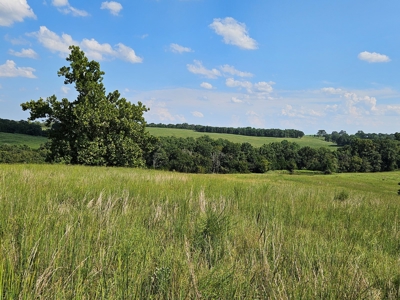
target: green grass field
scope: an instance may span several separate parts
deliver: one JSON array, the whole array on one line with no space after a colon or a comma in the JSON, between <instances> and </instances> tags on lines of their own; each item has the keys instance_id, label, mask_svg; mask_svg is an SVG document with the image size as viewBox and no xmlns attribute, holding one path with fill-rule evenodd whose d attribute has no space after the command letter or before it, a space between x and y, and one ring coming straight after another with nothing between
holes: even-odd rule
<instances>
[{"instance_id":1,"label":"green grass field","mask_svg":"<svg viewBox=\"0 0 400 300\"><path fill-rule=\"evenodd\" d=\"M229 134L208 133L204 133L181 129L161 128L151 128L147 128L152 135L162 137L168 136L183 137L183 138L190 137L196 138L204 135L208 135L214 139L222 138L237 143L242 143L247 142L251 144L255 147L259 147L267 143L276 142L280 142L286 138L255 137ZM25 144L34 149L37 149L42 144L46 142L47 138L18 134L13 134L0 132L0 144L22 145ZM298 143L301 147L308 146L313 148L328 147L333 150L333 149L337 149L333 143L325 142L323 139L311 136L305 136L301 139L291 138L287 138L288 141Z\"/></svg>"},{"instance_id":2,"label":"green grass field","mask_svg":"<svg viewBox=\"0 0 400 300\"><path fill-rule=\"evenodd\" d=\"M305 136L301 139L293 138L279 138L261 137L257 137L238 135L229 134L211 133L207 133L197 132L190 130L170 128L161 128L149 127L148 130L152 135L157 136L167 136L184 137L182 138L191 137L196 138L205 135L209 135L211 138L216 139L220 138L229 140L229 141L237 143L242 143L247 142L251 144L255 147L260 147L264 144L275 142L280 142L283 140L287 140L291 142L297 142L301 147L308 146L313 148L328 147L334 149L336 145L332 143L323 141L323 139L311 136Z\"/></svg>"},{"instance_id":3,"label":"green grass field","mask_svg":"<svg viewBox=\"0 0 400 300\"><path fill-rule=\"evenodd\" d=\"M400 172L355 174L315 175L308 173L293 175L278 173L235 175L200 175L121 168L110 168L52 165L0 165L0 298L5 299L360 299L400 299L400 198L397 194Z\"/></svg>"},{"instance_id":4,"label":"green grass field","mask_svg":"<svg viewBox=\"0 0 400 300\"><path fill-rule=\"evenodd\" d=\"M0 132L0 144L19 145L27 145L32 148L34 149L38 149L42 143L43 145L47 140L47 138L43 137L33 136L21 134L16 134Z\"/></svg>"}]
</instances>

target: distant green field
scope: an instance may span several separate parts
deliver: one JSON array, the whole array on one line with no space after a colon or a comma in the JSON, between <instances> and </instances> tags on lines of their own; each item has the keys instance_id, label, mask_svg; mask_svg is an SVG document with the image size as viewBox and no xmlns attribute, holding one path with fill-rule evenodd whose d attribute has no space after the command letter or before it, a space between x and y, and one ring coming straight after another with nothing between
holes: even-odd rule
<instances>
[{"instance_id":1,"label":"distant green field","mask_svg":"<svg viewBox=\"0 0 400 300\"><path fill-rule=\"evenodd\" d=\"M281 142L282 140L286 140L298 143L301 147L308 146L315 148L326 147L334 149L336 145L332 143L326 142L323 139L311 136L305 136L301 139L295 138L281 138L259 137L247 136L230 134L208 133L196 132L191 130L167 128L156 128L152 127L147 129L152 135L160 137L172 136L185 138L190 137L196 138L207 135L214 139L218 139L220 138L228 140L235 143L242 143L247 142L251 144L255 147L260 147L264 144L275 142ZM36 149L40 147L40 145L46 142L47 138L20 134L13 134L0 132L0 144L21 145L25 144L32 148Z\"/></svg>"},{"instance_id":2,"label":"distant green field","mask_svg":"<svg viewBox=\"0 0 400 300\"><path fill-rule=\"evenodd\" d=\"M27 145L30 147L34 149L38 149L39 148L41 144L43 144L48 140L44 137L33 136L21 134L16 134L0 132L0 145L4 144L15 145Z\"/></svg>"},{"instance_id":3,"label":"distant green field","mask_svg":"<svg viewBox=\"0 0 400 300\"><path fill-rule=\"evenodd\" d=\"M259 137L248 136L229 134L212 133L208 133L196 132L191 130L168 128L161 128L149 127L148 130L152 135L161 137L172 136L185 138L190 137L196 138L201 136L208 135L214 139L222 138L237 143L242 143L247 142L251 144L255 147L260 147L264 144L275 142L280 142L283 140L287 140L291 142L297 142L301 147L308 146L313 148L328 147L334 149L336 145L332 143L326 142L323 139L311 136L305 136L301 139L295 138L281 138Z\"/></svg>"}]
</instances>

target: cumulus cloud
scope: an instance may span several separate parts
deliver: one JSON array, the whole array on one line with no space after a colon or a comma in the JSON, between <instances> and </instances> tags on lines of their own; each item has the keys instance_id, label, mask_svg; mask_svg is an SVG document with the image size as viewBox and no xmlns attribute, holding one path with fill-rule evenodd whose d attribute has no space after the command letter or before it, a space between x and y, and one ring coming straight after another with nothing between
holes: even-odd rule
<instances>
[{"instance_id":1,"label":"cumulus cloud","mask_svg":"<svg viewBox=\"0 0 400 300\"><path fill-rule=\"evenodd\" d=\"M190 48L181 46L181 45L173 43L170 44L170 49L172 52L181 54L187 52L192 52L194 51Z\"/></svg>"},{"instance_id":2,"label":"cumulus cloud","mask_svg":"<svg viewBox=\"0 0 400 300\"><path fill-rule=\"evenodd\" d=\"M17 67L15 62L11 60L7 60L5 64L1 65L0 66L0 77L19 77L36 78L36 76L32 73L35 72L35 69L28 67Z\"/></svg>"},{"instance_id":3,"label":"cumulus cloud","mask_svg":"<svg viewBox=\"0 0 400 300\"><path fill-rule=\"evenodd\" d=\"M224 19L214 18L213 23L208 26L213 29L215 33L222 36L224 43L233 45L237 46L242 49L251 50L257 49L257 42L249 36L245 24L237 21L233 17L228 17Z\"/></svg>"},{"instance_id":4,"label":"cumulus cloud","mask_svg":"<svg viewBox=\"0 0 400 300\"><path fill-rule=\"evenodd\" d=\"M251 73L247 72L243 72L236 69L232 66L226 64L226 65L221 66L220 68L223 73L227 73L233 75L235 75L241 77L251 77L254 75Z\"/></svg>"},{"instance_id":5,"label":"cumulus cloud","mask_svg":"<svg viewBox=\"0 0 400 300\"><path fill-rule=\"evenodd\" d=\"M390 60L390 59L387 55L381 54L374 52L370 53L372 52L363 51L365 52L361 52L358 56L359 59L362 60L366 61L370 63L376 63L389 62Z\"/></svg>"},{"instance_id":6,"label":"cumulus cloud","mask_svg":"<svg viewBox=\"0 0 400 300\"><path fill-rule=\"evenodd\" d=\"M212 89L213 88L212 84L205 82L203 82L199 85L202 87L206 89Z\"/></svg>"},{"instance_id":7,"label":"cumulus cloud","mask_svg":"<svg viewBox=\"0 0 400 300\"><path fill-rule=\"evenodd\" d=\"M232 78L227 78L226 81L226 86L231 87L235 87L244 88L250 93L252 93L252 89L253 85L251 82L247 81L239 81Z\"/></svg>"},{"instance_id":8,"label":"cumulus cloud","mask_svg":"<svg viewBox=\"0 0 400 300\"><path fill-rule=\"evenodd\" d=\"M89 58L96 60L112 59L117 58L133 63L139 63L143 61L142 57L138 57L133 49L121 43L118 44L114 47L107 43L101 44L94 39L84 39L80 42L76 41L68 34L63 34L60 36L50 30L45 26L41 26L39 31L29 34L36 37L39 42L50 51L58 53L64 57L70 53L69 46L74 45L80 46Z\"/></svg>"},{"instance_id":9,"label":"cumulus cloud","mask_svg":"<svg viewBox=\"0 0 400 300\"><path fill-rule=\"evenodd\" d=\"M236 80L232 78L227 78L226 81L226 86L231 87L245 88L249 94L255 93L259 94L259 96L263 97L273 91L273 89L272 85L276 83L271 81L269 82L259 82L254 84L248 81L242 81Z\"/></svg>"},{"instance_id":10,"label":"cumulus cloud","mask_svg":"<svg viewBox=\"0 0 400 300\"><path fill-rule=\"evenodd\" d=\"M203 66L201 61L194 60L194 64L187 64L187 68L191 73L196 74L202 75L208 78L214 79L221 75L220 71L219 71L216 69L210 69L212 70L207 69Z\"/></svg>"},{"instance_id":11,"label":"cumulus cloud","mask_svg":"<svg viewBox=\"0 0 400 300\"><path fill-rule=\"evenodd\" d=\"M326 88L322 88L321 91L322 91L329 94L341 94L344 92L340 89L336 89L332 87L328 87Z\"/></svg>"},{"instance_id":12,"label":"cumulus cloud","mask_svg":"<svg viewBox=\"0 0 400 300\"><path fill-rule=\"evenodd\" d=\"M100 8L102 9L106 9L109 10L112 15L117 16L119 13L123 8L121 4L117 2L113 1L105 1L104 3L103 1Z\"/></svg>"},{"instance_id":13,"label":"cumulus cloud","mask_svg":"<svg viewBox=\"0 0 400 300\"><path fill-rule=\"evenodd\" d=\"M244 101L236 97L232 97L231 100L233 103L241 103Z\"/></svg>"},{"instance_id":14,"label":"cumulus cloud","mask_svg":"<svg viewBox=\"0 0 400 300\"><path fill-rule=\"evenodd\" d=\"M273 90L273 89L272 85L276 83L273 82L272 81L268 82L259 82L254 85L255 88L257 92L267 93L271 93Z\"/></svg>"},{"instance_id":15,"label":"cumulus cloud","mask_svg":"<svg viewBox=\"0 0 400 300\"><path fill-rule=\"evenodd\" d=\"M346 100L346 105L348 109L348 113L352 115L356 116L364 114L368 114L371 112L377 111L377 106L376 108L377 101L375 97L365 96L360 96L355 93L350 92L346 92L345 94L344 92L344 97Z\"/></svg>"},{"instance_id":16,"label":"cumulus cloud","mask_svg":"<svg viewBox=\"0 0 400 300\"><path fill-rule=\"evenodd\" d=\"M57 7L57 9L61 12L65 14L72 14L73 16L77 16L84 17L89 15L86 11L77 9L73 7L69 4L68 0L53 0L52 3L53 6Z\"/></svg>"},{"instance_id":17,"label":"cumulus cloud","mask_svg":"<svg viewBox=\"0 0 400 300\"><path fill-rule=\"evenodd\" d=\"M10 49L8 53L15 56L19 57L23 57L36 59L38 58L38 54L32 49L24 49L24 48L19 52L15 51L11 49Z\"/></svg>"},{"instance_id":18,"label":"cumulus cloud","mask_svg":"<svg viewBox=\"0 0 400 300\"><path fill-rule=\"evenodd\" d=\"M36 16L31 8L28 4L26 0L2 0L0 3L0 26L11 26L15 22L22 22L26 18L31 18L36 19Z\"/></svg>"}]
</instances>

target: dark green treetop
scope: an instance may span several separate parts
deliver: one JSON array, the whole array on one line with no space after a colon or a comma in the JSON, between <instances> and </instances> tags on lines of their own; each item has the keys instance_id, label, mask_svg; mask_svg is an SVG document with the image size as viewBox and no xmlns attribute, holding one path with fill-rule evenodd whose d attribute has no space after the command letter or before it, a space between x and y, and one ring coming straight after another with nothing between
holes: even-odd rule
<instances>
[{"instance_id":1,"label":"dark green treetop","mask_svg":"<svg viewBox=\"0 0 400 300\"><path fill-rule=\"evenodd\" d=\"M117 90L107 95L105 88L102 82L104 73L100 68L100 64L95 61L89 61L84 52L77 46L70 46L71 53L66 60L70 62L70 66L64 66L58 72L58 76L64 76L64 84L74 84L79 96L73 101L63 98L60 102L55 95L49 97L45 100L41 98L36 101L32 101L21 104L23 111L30 110L30 120L43 119L50 126L48 147L49 153L47 159L51 162L61 162L73 164L119 166L130 166L135 167L144 166L143 154L151 148L153 138L145 129L146 123L142 113L149 110L140 102L133 104L122 98Z\"/></svg>"}]
</instances>

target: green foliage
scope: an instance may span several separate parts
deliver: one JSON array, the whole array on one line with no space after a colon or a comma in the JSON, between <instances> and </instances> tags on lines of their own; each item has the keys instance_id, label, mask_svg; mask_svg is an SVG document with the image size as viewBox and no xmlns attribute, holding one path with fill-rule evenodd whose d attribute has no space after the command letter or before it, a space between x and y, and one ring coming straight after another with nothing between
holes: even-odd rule
<instances>
[{"instance_id":1,"label":"green foliage","mask_svg":"<svg viewBox=\"0 0 400 300\"><path fill-rule=\"evenodd\" d=\"M32 149L25 145L0 145L0 163L5 163L9 164L14 163L45 163L46 151L44 148L36 149Z\"/></svg>"},{"instance_id":2,"label":"green foliage","mask_svg":"<svg viewBox=\"0 0 400 300\"><path fill-rule=\"evenodd\" d=\"M105 87L102 83L104 72L100 70L99 62L88 60L83 51L76 46L70 46L71 53L67 58L71 66L64 66L58 72L58 76L64 76L64 84L74 84L78 94L77 99L71 102L64 97L60 102L55 95L46 98L21 104L22 108L30 111L30 120L45 118L46 124L50 126L48 147L49 151L48 161L73 164L117 166L144 166L143 154L151 148L151 139L145 128L146 123L143 116L147 109L142 103L132 104L124 98L120 98L119 92L115 91L106 95Z\"/></svg>"}]
</instances>

